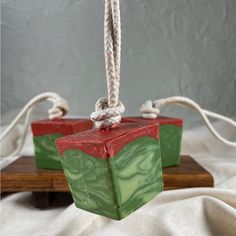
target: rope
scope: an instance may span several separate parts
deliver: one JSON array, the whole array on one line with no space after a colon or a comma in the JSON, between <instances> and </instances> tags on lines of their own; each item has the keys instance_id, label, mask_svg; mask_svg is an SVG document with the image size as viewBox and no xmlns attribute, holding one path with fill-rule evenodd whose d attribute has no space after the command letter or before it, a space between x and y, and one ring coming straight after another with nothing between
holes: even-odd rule
<instances>
[{"instance_id":1,"label":"rope","mask_svg":"<svg viewBox=\"0 0 236 236\"><path fill-rule=\"evenodd\" d=\"M211 124L208 118L209 117L223 121L231 125L235 128L236 128L236 122L222 115L203 109L195 102L185 97L175 96L176 97L171 97L164 99L157 100L153 102L152 101L148 101L141 106L140 110L144 118L148 118L153 119L157 118L159 116L161 107L170 104L178 105L184 107L190 108L194 111L198 112L204 121L207 127L212 134L220 141L225 144L229 146L236 147L236 142L233 142L226 139L221 136L214 128Z\"/></svg>"},{"instance_id":2,"label":"rope","mask_svg":"<svg viewBox=\"0 0 236 236\"><path fill-rule=\"evenodd\" d=\"M94 121L96 121L95 124L97 128L104 129L111 129L116 127L121 121L121 113L123 113L125 109L125 108L122 102L119 101L118 105L115 107L109 108L108 103L108 99L105 97L103 97L99 99L95 105L95 109L96 111L91 114L91 119Z\"/></svg>"},{"instance_id":3,"label":"rope","mask_svg":"<svg viewBox=\"0 0 236 236\"><path fill-rule=\"evenodd\" d=\"M25 142L26 137L30 121L30 117L36 105L41 102L46 101L50 101L54 104L52 108L48 110L49 118L50 119L52 120L57 118L61 118L68 113L69 109L67 102L67 101L60 97L57 93L48 92L40 94L29 101L8 127L3 133L0 139L1 145L7 136L16 126L22 118L25 115L25 119L23 135L21 141L19 145L15 151L8 155L15 155L20 152Z\"/></svg>"},{"instance_id":4,"label":"rope","mask_svg":"<svg viewBox=\"0 0 236 236\"><path fill-rule=\"evenodd\" d=\"M105 57L106 73L108 94L108 98L99 98L95 106L95 112L91 113L91 118L95 123L95 127L102 129L110 129L116 127L120 123L121 119L121 113L123 113L125 109L123 104L119 100L120 71L121 45L121 34L120 11L119 0L105 0L104 26L104 51Z\"/></svg>"}]
</instances>

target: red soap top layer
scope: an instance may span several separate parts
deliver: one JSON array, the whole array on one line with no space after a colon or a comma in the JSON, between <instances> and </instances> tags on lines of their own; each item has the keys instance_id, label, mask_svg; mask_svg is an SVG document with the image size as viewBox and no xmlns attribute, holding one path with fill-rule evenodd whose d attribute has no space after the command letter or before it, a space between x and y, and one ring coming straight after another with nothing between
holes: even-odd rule
<instances>
[{"instance_id":1,"label":"red soap top layer","mask_svg":"<svg viewBox=\"0 0 236 236\"><path fill-rule=\"evenodd\" d=\"M107 158L115 156L117 152L119 152L125 145L134 140L141 137L148 136L152 138L159 139L159 126L156 124L145 124L145 125L138 123L127 123L121 124L117 128L110 130L103 130L95 129L89 130L72 135L57 139L56 144L60 154L69 149L77 149L95 157L100 158Z\"/></svg>"},{"instance_id":2,"label":"red soap top layer","mask_svg":"<svg viewBox=\"0 0 236 236\"><path fill-rule=\"evenodd\" d=\"M153 123L159 123L160 125L169 124L175 125L181 127L183 126L183 120L179 118L169 117L160 116L154 119L151 119L139 117L126 117L122 118L122 123L138 122Z\"/></svg>"},{"instance_id":3,"label":"red soap top layer","mask_svg":"<svg viewBox=\"0 0 236 236\"><path fill-rule=\"evenodd\" d=\"M93 125L92 121L89 119L58 119L50 120L48 119L46 120L35 121L31 123L31 125L32 131L34 136L40 136L53 134L57 133L65 136L66 135L75 134L73 133L84 131L90 129L92 129Z\"/></svg>"}]
</instances>

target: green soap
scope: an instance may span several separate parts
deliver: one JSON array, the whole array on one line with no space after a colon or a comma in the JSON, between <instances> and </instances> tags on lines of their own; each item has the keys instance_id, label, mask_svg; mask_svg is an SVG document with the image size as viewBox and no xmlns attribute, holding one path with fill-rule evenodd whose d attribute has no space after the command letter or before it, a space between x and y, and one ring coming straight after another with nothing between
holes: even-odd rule
<instances>
[{"instance_id":1,"label":"green soap","mask_svg":"<svg viewBox=\"0 0 236 236\"><path fill-rule=\"evenodd\" d=\"M56 134L50 134L52 135L35 136L33 137L33 141L34 145L36 166L37 168L48 169L56 169L61 170L62 168L60 155L59 155L55 142L56 139L63 136L64 135Z\"/></svg>"},{"instance_id":2,"label":"green soap","mask_svg":"<svg viewBox=\"0 0 236 236\"><path fill-rule=\"evenodd\" d=\"M159 140L146 136L137 139L124 146L115 156L105 159L97 158L87 154L79 150L72 149L64 151L61 159L63 168L76 206L82 209L101 215L117 220L124 218L149 201L163 190L162 172L160 146Z\"/></svg>"},{"instance_id":3,"label":"green soap","mask_svg":"<svg viewBox=\"0 0 236 236\"><path fill-rule=\"evenodd\" d=\"M178 165L180 160L180 152L182 133L182 127L174 125L168 124L161 124L160 127L160 135L161 153L162 163L162 167L166 167L176 165Z\"/></svg>"}]
</instances>

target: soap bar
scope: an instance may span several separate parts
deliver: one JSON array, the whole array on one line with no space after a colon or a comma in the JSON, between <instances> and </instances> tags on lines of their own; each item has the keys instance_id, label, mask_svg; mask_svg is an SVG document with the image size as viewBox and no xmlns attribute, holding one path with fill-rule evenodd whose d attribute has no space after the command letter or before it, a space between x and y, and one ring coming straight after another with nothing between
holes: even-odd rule
<instances>
[{"instance_id":1,"label":"soap bar","mask_svg":"<svg viewBox=\"0 0 236 236\"><path fill-rule=\"evenodd\" d=\"M102 130L94 129L57 139L56 144L61 155L63 169L76 206L82 209L101 215L117 220L124 218L156 196L163 188L160 146L159 139L159 126L155 124L149 124L145 125L136 123L131 123L127 124L120 124L119 127L109 130Z\"/></svg>"},{"instance_id":2,"label":"soap bar","mask_svg":"<svg viewBox=\"0 0 236 236\"><path fill-rule=\"evenodd\" d=\"M159 116L158 118L154 119L148 119L140 117L126 117L122 119L123 124L124 123L135 122L142 122L151 124L155 123L156 124L160 124L160 141L161 149L162 167L166 167L171 166L178 165L180 160L180 152L182 133L183 120L178 118L168 117Z\"/></svg>"},{"instance_id":3,"label":"soap bar","mask_svg":"<svg viewBox=\"0 0 236 236\"><path fill-rule=\"evenodd\" d=\"M62 137L68 135L87 130L92 128L93 124L89 119L55 119L53 120L44 120L36 121L32 122L31 126L33 135L34 151L35 149L36 166L37 168L48 169L62 169L60 158L55 142L56 138Z\"/></svg>"}]
</instances>

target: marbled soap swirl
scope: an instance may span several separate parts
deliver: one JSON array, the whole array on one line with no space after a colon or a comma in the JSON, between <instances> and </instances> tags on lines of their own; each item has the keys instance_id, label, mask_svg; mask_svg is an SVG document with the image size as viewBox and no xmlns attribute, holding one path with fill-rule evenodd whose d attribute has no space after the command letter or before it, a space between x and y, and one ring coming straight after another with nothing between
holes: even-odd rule
<instances>
[{"instance_id":1,"label":"marbled soap swirl","mask_svg":"<svg viewBox=\"0 0 236 236\"><path fill-rule=\"evenodd\" d=\"M36 161L36 165L38 168L53 169L62 169L60 157L56 146L55 141L58 138L63 136L59 134L50 134L52 135L37 136L33 137L34 146L35 152Z\"/></svg>"},{"instance_id":2,"label":"marbled soap swirl","mask_svg":"<svg viewBox=\"0 0 236 236\"><path fill-rule=\"evenodd\" d=\"M85 210L112 218L118 220L125 217L150 200L163 189L162 173L160 149L160 145L158 140L148 137L142 137L128 144L113 157L106 159L100 159L89 155L79 150L67 150L63 153L62 160L63 169L68 181L71 192L76 206Z\"/></svg>"},{"instance_id":3,"label":"marbled soap swirl","mask_svg":"<svg viewBox=\"0 0 236 236\"><path fill-rule=\"evenodd\" d=\"M180 152L182 133L182 127L176 126L177 125L162 124L160 127L160 137L161 149L162 167L172 166L175 165L179 164L180 156Z\"/></svg>"}]
</instances>

